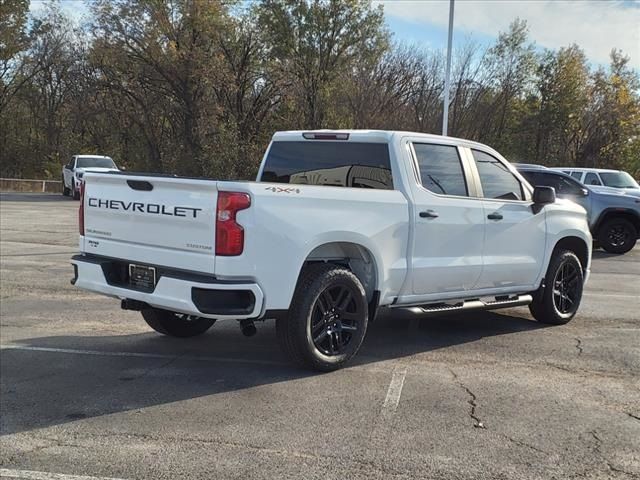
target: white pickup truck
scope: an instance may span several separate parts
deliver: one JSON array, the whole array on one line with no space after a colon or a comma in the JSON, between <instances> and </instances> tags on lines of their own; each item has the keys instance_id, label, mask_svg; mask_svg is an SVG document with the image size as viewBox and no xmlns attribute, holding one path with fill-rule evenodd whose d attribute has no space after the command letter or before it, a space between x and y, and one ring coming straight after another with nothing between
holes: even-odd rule
<instances>
[{"instance_id":1,"label":"white pickup truck","mask_svg":"<svg viewBox=\"0 0 640 480\"><path fill-rule=\"evenodd\" d=\"M420 307L426 314L527 305L538 322L565 324L576 314L590 267L592 241L583 208L567 200L556 200L553 187L532 188L499 153L484 145L461 139L406 132L354 131L276 132L262 162L256 182L213 180L116 172L86 174L79 215L80 253L72 258L75 274L72 283L81 288L121 299L123 309L139 310L152 329L167 335L185 338L204 333L217 319L237 319L245 335L255 333L254 319L276 319L277 334L284 351L295 363L326 372L340 367L357 353L378 308Z\"/></svg>"},{"instance_id":2,"label":"white pickup truck","mask_svg":"<svg viewBox=\"0 0 640 480\"><path fill-rule=\"evenodd\" d=\"M74 155L68 163L62 167L62 194L65 196L72 196L74 200L80 199L80 192L84 174L89 170L96 172L100 172L119 171L111 157L95 155Z\"/></svg>"}]
</instances>

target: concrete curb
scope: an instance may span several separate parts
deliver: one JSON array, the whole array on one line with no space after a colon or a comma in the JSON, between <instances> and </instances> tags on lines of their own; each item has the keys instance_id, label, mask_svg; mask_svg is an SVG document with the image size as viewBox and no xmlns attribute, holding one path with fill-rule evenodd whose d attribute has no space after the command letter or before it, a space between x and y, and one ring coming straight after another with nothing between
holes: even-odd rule
<instances>
[{"instance_id":1,"label":"concrete curb","mask_svg":"<svg viewBox=\"0 0 640 480\"><path fill-rule=\"evenodd\" d=\"M49 180L25 179L16 179L0 178L0 191L7 192L18 192L59 193L62 187L61 181Z\"/></svg>"}]
</instances>

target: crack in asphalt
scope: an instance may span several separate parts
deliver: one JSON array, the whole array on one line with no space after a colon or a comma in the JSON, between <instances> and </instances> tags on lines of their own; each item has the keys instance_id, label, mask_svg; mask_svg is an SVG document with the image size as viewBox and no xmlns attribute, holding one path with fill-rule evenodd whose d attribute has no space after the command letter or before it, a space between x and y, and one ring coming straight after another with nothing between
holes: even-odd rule
<instances>
[{"instance_id":1,"label":"crack in asphalt","mask_svg":"<svg viewBox=\"0 0 640 480\"><path fill-rule=\"evenodd\" d=\"M12 454L8 463L15 461L18 457L24 457L25 455L37 453L51 448L60 447L67 447L83 449L89 448L80 444L72 443L65 441L61 439L48 437L35 437L36 439L41 440L46 442L50 442L50 444L37 446L29 450L26 449L16 454Z\"/></svg>"},{"instance_id":2,"label":"crack in asphalt","mask_svg":"<svg viewBox=\"0 0 640 480\"><path fill-rule=\"evenodd\" d=\"M579 356L583 353L582 342L580 338L575 338L576 342L575 348L578 350L578 356Z\"/></svg>"},{"instance_id":3,"label":"crack in asphalt","mask_svg":"<svg viewBox=\"0 0 640 480\"><path fill-rule=\"evenodd\" d=\"M625 476L629 476L633 478L637 478L635 473L630 472L626 471L613 465L613 464L602 452L602 448L603 442L595 430L589 432L596 442L594 450L600 457L604 462L608 468L610 470L614 472L624 474Z\"/></svg>"},{"instance_id":4,"label":"crack in asphalt","mask_svg":"<svg viewBox=\"0 0 640 480\"><path fill-rule=\"evenodd\" d=\"M625 412L628 416L632 418L640 421L640 416L633 414L629 412Z\"/></svg>"},{"instance_id":5,"label":"crack in asphalt","mask_svg":"<svg viewBox=\"0 0 640 480\"><path fill-rule=\"evenodd\" d=\"M458 386L464 390L470 398L466 401L471 407L469 415L474 421L474 427L477 428L484 429L486 428L484 424L480 418L476 414L476 410L478 407L477 398L475 394L465 385L460 381L458 376L451 368L449 370Z\"/></svg>"},{"instance_id":6,"label":"crack in asphalt","mask_svg":"<svg viewBox=\"0 0 640 480\"><path fill-rule=\"evenodd\" d=\"M535 451L546 455L550 455L550 453L546 451L532 445L520 440L518 440L506 435L501 435L502 437L515 444Z\"/></svg>"}]
</instances>

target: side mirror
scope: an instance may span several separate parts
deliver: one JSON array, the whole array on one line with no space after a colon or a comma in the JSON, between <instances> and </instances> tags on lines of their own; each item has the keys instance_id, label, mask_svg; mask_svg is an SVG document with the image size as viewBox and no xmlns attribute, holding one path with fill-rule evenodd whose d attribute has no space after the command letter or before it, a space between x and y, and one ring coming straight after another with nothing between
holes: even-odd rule
<instances>
[{"instance_id":1,"label":"side mirror","mask_svg":"<svg viewBox=\"0 0 640 480\"><path fill-rule=\"evenodd\" d=\"M589 195L589 190L587 188L583 188L581 189L582 191L582 196L586 196L585 197Z\"/></svg>"},{"instance_id":2,"label":"side mirror","mask_svg":"<svg viewBox=\"0 0 640 480\"><path fill-rule=\"evenodd\" d=\"M121 166L120 165L119 170L124 171L126 170L126 167L125 166Z\"/></svg>"},{"instance_id":3,"label":"side mirror","mask_svg":"<svg viewBox=\"0 0 640 480\"><path fill-rule=\"evenodd\" d=\"M554 188L545 186L535 186L533 193L533 200L534 204L541 205L555 203L556 199L556 193Z\"/></svg>"}]
</instances>

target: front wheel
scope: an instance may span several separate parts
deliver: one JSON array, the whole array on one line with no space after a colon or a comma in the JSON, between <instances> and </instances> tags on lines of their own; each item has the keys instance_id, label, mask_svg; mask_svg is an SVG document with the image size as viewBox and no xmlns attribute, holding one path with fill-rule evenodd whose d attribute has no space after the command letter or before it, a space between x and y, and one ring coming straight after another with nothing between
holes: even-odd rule
<instances>
[{"instance_id":1,"label":"front wheel","mask_svg":"<svg viewBox=\"0 0 640 480\"><path fill-rule=\"evenodd\" d=\"M62 177L62 192L63 196L69 196L70 194L70 190L66 185L64 177Z\"/></svg>"},{"instance_id":2,"label":"front wheel","mask_svg":"<svg viewBox=\"0 0 640 480\"><path fill-rule=\"evenodd\" d=\"M72 196L73 200L80 200L80 194L79 190L76 190L75 181L72 180L71 187Z\"/></svg>"},{"instance_id":3,"label":"front wheel","mask_svg":"<svg viewBox=\"0 0 640 480\"><path fill-rule=\"evenodd\" d=\"M341 367L357 353L365 336L368 323L368 308L365 291L359 279L348 269L332 264L314 264L303 269L288 314L276 320L276 327L278 339L286 355L295 363L304 367L320 371L332 371Z\"/></svg>"},{"instance_id":4,"label":"front wheel","mask_svg":"<svg viewBox=\"0 0 640 480\"><path fill-rule=\"evenodd\" d=\"M581 301L583 289L583 271L579 260L573 252L568 250L561 250L554 253L549 265L545 278L545 287L534 295L534 300L529 306L530 312L538 322L559 325L568 323L576 314Z\"/></svg>"},{"instance_id":5,"label":"front wheel","mask_svg":"<svg viewBox=\"0 0 640 480\"><path fill-rule=\"evenodd\" d=\"M153 308L142 310L142 315L147 324L158 333L174 337L186 338L204 334L217 320L172 312L165 310Z\"/></svg>"},{"instance_id":6,"label":"front wheel","mask_svg":"<svg viewBox=\"0 0 640 480\"><path fill-rule=\"evenodd\" d=\"M631 250L636 244L638 233L634 225L628 220L624 218L614 218L605 222L599 230L598 235L598 241L604 250L610 253L617 254L624 254Z\"/></svg>"}]
</instances>

